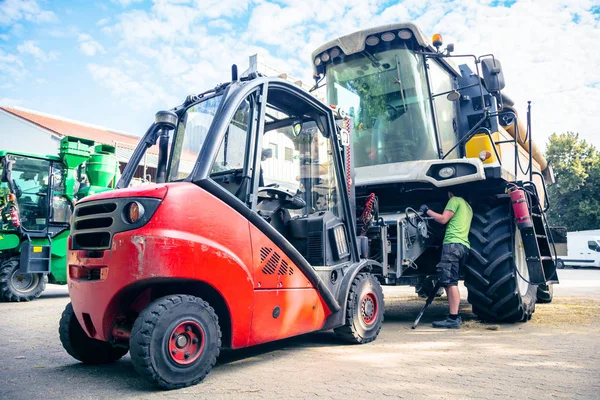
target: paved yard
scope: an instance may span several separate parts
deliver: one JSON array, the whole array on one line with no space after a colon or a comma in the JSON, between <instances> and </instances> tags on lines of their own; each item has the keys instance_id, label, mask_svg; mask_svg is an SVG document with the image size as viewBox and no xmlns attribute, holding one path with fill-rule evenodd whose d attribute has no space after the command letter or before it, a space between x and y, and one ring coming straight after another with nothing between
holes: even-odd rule
<instances>
[{"instance_id":1,"label":"paved yard","mask_svg":"<svg viewBox=\"0 0 600 400\"><path fill-rule=\"evenodd\" d=\"M68 299L64 288L53 286L40 300L23 304L0 303L0 399L125 398L208 398L212 399L297 398L374 399L383 398L430 398L434 399L493 398L545 399L554 398L596 399L600 390L600 270L563 270L560 275L564 286L556 289L554 304L538 305L532 321L526 324L506 325L486 325L476 322L466 301L460 308L468 321L461 331L439 331L430 328L430 322L445 315L445 300L436 300L416 330L410 330L410 324L423 303L404 288L386 288L386 321L378 341L362 346L341 345L330 332L317 333L245 350L229 352L222 355L218 364L204 382L194 387L170 392L156 391L136 374L128 356L115 364L97 367L86 367L72 360L61 347L57 333L58 319Z\"/></svg>"}]
</instances>

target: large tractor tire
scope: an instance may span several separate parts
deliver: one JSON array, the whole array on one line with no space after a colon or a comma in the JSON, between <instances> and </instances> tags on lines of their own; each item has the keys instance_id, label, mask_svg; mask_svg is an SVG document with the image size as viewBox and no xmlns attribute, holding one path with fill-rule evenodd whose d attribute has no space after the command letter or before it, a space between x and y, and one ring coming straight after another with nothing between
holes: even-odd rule
<instances>
[{"instance_id":1,"label":"large tractor tire","mask_svg":"<svg viewBox=\"0 0 600 400\"><path fill-rule=\"evenodd\" d=\"M349 290L346 311L346 321L344 325L334 329L335 334L343 340L353 344L363 344L371 342L377 338L382 326L384 315L384 300L382 287L379 282L372 274L366 273L359 273L354 279Z\"/></svg>"},{"instance_id":2,"label":"large tractor tire","mask_svg":"<svg viewBox=\"0 0 600 400\"><path fill-rule=\"evenodd\" d=\"M537 303L551 303L553 299L553 285L551 284L542 284L544 285L539 285L537 288Z\"/></svg>"},{"instance_id":3,"label":"large tractor tire","mask_svg":"<svg viewBox=\"0 0 600 400\"><path fill-rule=\"evenodd\" d=\"M2 263L0 267L0 298L5 301L12 302L30 301L36 298L40 297L41 293L45 290L48 279L45 274L37 273L29 273L23 274L19 272L20 262L20 257L12 257Z\"/></svg>"},{"instance_id":4,"label":"large tractor tire","mask_svg":"<svg viewBox=\"0 0 600 400\"><path fill-rule=\"evenodd\" d=\"M148 305L140 314L133 325L130 343L130 356L135 369L147 380L163 389L176 389L194 385L203 380L213 367L219 354L221 345L221 332L215 311L208 303L197 297L189 295L170 295L158 299Z\"/></svg>"},{"instance_id":5,"label":"large tractor tire","mask_svg":"<svg viewBox=\"0 0 600 400\"><path fill-rule=\"evenodd\" d=\"M530 283L524 248L519 230L515 227L509 202L498 205L475 207L470 233L470 239L471 247L470 256L465 266L465 285L468 290L468 300L473 307L473 311L481 320L497 322L509 322L528 321L535 309L537 286Z\"/></svg>"},{"instance_id":6,"label":"large tractor tire","mask_svg":"<svg viewBox=\"0 0 600 400\"><path fill-rule=\"evenodd\" d=\"M120 359L128 352L128 348L114 347L110 343L90 338L81 327L74 313L73 308L70 302L64 310L60 321L59 330L59 336L64 349L74 358L85 364L92 365L97 365L111 363Z\"/></svg>"}]
</instances>

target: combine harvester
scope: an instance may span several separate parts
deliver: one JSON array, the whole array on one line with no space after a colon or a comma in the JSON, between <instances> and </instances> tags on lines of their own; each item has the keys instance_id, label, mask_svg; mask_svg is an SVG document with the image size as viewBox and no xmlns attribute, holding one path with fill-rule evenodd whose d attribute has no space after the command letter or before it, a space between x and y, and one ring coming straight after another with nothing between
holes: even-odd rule
<instances>
[{"instance_id":1,"label":"combine harvester","mask_svg":"<svg viewBox=\"0 0 600 400\"><path fill-rule=\"evenodd\" d=\"M102 192L113 188L119 173L114 147L100 144L94 147L93 141L68 136L61 139L59 156L31 154L0 150L0 211L2 215L2 225L0 231L0 297L5 301L29 301L40 296L48 282L55 284L67 284L67 240L70 233L70 217L76 200L91 194Z\"/></svg>"},{"instance_id":2,"label":"combine harvester","mask_svg":"<svg viewBox=\"0 0 600 400\"><path fill-rule=\"evenodd\" d=\"M367 343L375 340L382 326L384 307L381 284L426 286L433 276L441 242L439 228L410 209L425 203L443 208L449 187L467 189L475 212L471 238L473 251L464 276L475 312L485 320L526 322L533 314L538 286L556 282L554 261L544 216L548 205L543 179L553 176L529 139L530 135L500 90L505 86L500 63L491 57L474 58L480 78L465 66L457 68L438 50L442 40L435 40L433 48L413 24L401 24L363 31L335 40L317 50L313 57L317 80L326 78L329 102L347 110L336 118L332 109L291 82L252 73L240 79L234 65L232 81L188 98L172 110L158 112L124 171L115 191L84 198L75 207L69 257L69 288L71 299L60 320L60 337L66 352L87 365L114 362L130 351L133 366L146 379L167 390L199 383L214 365L222 347L238 349L309 332L331 329L347 343ZM147 150L157 144L159 151L155 184L127 189Z\"/></svg>"},{"instance_id":3,"label":"combine harvester","mask_svg":"<svg viewBox=\"0 0 600 400\"><path fill-rule=\"evenodd\" d=\"M358 231L368 238L369 255L383 265L379 275L386 284L415 285L418 292L428 295L434 286L435 266L440 257L442 232L440 226L413 211L425 202L441 213L445 205L448 191L465 193L475 212L470 234L471 254L463 273L469 301L480 318L491 321L527 321L535 310L536 297L545 303L551 300L552 284L557 283L555 250L546 217L549 206L545 182L553 182L553 174L540 150L531 140L530 111L528 106L527 124L518 116L513 103L502 91L505 83L500 61L493 56L453 55L453 44L442 51L442 36L436 33L433 38L433 47L413 23L389 25L361 31L336 39L318 48L313 54L314 76L318 86L325 78L328 103L344 111L338 118L348 145L344 147L349 191L356 200ZM454 59L470 61L475 70L464 64L456 67Z\"/></svg>"}]
</instances>

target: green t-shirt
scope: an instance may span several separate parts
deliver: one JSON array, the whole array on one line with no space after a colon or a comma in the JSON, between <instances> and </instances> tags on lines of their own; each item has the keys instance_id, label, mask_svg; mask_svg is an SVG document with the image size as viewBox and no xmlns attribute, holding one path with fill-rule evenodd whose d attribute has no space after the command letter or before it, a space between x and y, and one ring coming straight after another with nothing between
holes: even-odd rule
<instances>
[{"instance_id":1,"label":"green t-shirt","mask_svg":"<svg viewBox=\"0 0 600 400\"><path fill-rule=\"evenodd\" d=\"M454 212L454 214L447 224L447 226L443 244L448 244L457 243L462 244L470 248L470 244L468 238L473 213L470 205L462 198L454 196L448 202L444 210L449 210Z\"/></svg>"}]
</instances>

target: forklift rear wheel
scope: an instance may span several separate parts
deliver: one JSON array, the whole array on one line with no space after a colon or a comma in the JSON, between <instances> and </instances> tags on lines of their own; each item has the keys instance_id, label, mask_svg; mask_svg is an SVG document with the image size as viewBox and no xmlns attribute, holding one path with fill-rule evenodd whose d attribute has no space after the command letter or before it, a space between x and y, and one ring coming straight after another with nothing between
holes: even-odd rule
<instances>
[{"instance_id":1,"label":"forklift rear wheel","mask_svg":"<svg viewBox=\"0 0 600 400\"><path fill-rule=\"evenodd\" d=\"M334 330L335 334L346 341L355 344L362 344L371 342L376 339L381 329L384 316L384 300L383 291L379 282L372 274L366 273L359 273L354 279L350 288L348 295L346 314L346 324Z\"/></svg>"},{"instance_id":2,"label":"forklift rear wheel","mask_svg":"<svg viewBox=\"0 0 600 400\"><path fill-rule=\"evenodd\" d=\"M13 257L3 262L0 268L0 296L3 300L11 302L30 301L40 296L45 289L48 279L45 274L27 273L23 274L19 272L20 264L20 257Z\"/></svg>"},{"instance_id":3,"label":"forklift rear wheel","mask_svg":"<svg viewBox=\"0 0 600 400\"><path fill-rule=\"evenodd\" d=\"M221 333L216 313L208 303L197 297L189 295L170 295L158 299L151 303L140 313L133 326L130 343L132 363L137 371L147 380L164 389L177 389L197 384L208 374L215 363L220 351L221 343Z\"/></svg>"},{"instance_id":4,"label":"forklift rear wheel","mask_svg":"<svg viewBox=\"0 0 600 400\"><path fill-rule=\"evenodd\" d=\"M75 315L71 303L69 303L64 310L60 321L59 334L61 342L65 350L74 358L85 364L92 365L106 364L114 362L122 358L129 350L125 348L115 347L109 343L91 338L84 332Z\"/></svg>"},{"instance_id":5,"label":"forklift rear wheel","mask_svg":"<svg viewBox=\"0 0 600 400\"><path fill-rule=\"evenodd\" d=\"M471 247L470 256L465 266L465 285L468 290L468 301L472 304L474 313L482 320L497 322L525 322L530 319L535 309L537 286L530 282L524 247L520 232L515 225L511 213L510 203L506 202L495 206L485 205L479 207L473 207L473 218L470 233L470 239ZM485 200L480 203L485 204Z\"/></svg>"},{"instance_id":6,"label":"forklift rear wheel","mask_svg":"<svg viewBox=\"0 0 600 400\"><path fill-rule=\"evenodd\" d=\"M553 285L551 284L542 284L544 285L539 285L537 289L537 303L551 303L553 299Z\"/></svg>"}]
</instances>

